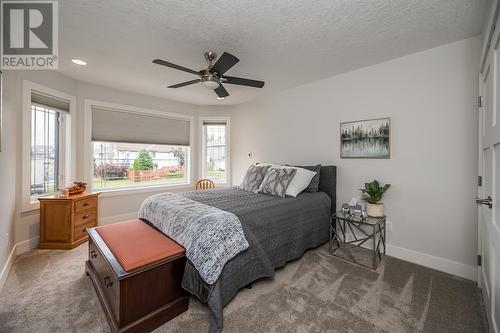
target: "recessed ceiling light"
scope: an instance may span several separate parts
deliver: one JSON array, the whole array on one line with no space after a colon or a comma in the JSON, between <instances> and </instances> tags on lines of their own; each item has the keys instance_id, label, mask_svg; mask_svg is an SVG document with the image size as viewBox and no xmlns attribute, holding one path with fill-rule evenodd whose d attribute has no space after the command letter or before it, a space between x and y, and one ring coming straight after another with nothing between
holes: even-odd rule
<instances>
[{"instance_id":1,"label":"recessed ceiling light","mask_svg":"<svg viewBox=\"0 0 500 333\"><path fill-rule=\"evenodd\" d=\"M75 64L82 66L86 66L87 64L88 63L80 59L72 59L72 62Z\"/></svg>"},{"instance_id":2,"label":"recessed ceiling light","mask_svg":"<svg viewBox=\"0 0 500 333\"><path fill-rule=\"evenodd\" d=\"M217 97L218 100L223 100L226 98L222 97Z\"/></svg>"}]
</instances>

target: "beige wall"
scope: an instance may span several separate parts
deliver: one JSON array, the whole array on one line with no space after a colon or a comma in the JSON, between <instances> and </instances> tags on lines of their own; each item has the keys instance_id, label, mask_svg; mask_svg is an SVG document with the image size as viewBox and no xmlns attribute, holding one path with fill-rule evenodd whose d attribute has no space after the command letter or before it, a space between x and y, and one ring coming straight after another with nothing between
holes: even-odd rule
<instances>
[{"instance_id":1,"label":"beige wall","mask_svg":"<svg viewBox=\"0 0 500 333\"><path fill-rule=\"evenodd\" d=\"M232 117L232 143L233 183L239 183L250 163L260 161L297 164L323 163L338 165L338 203L349 201L351 197L360 197L359 189L364 182L375 178L393 184L384 199L386 211L393 228L390 235L391 251L395 255L472 278L476 251L476 211L474 202L477 174L477 89L480 39L476 37L436 48L288 90L268 99L244 104L237 107ZM392 117L392 158L385 160L339 159L339 123L361 119ZM253 153L253 159L248 159L248 151Z\"/></svg>"}]
</instances>

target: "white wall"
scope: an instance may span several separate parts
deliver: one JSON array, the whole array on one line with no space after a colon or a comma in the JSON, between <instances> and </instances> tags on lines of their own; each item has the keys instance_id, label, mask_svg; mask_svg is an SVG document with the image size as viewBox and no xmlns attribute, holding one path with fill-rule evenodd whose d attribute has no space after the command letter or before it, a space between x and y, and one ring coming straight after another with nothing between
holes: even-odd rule
<instances>
[{"instance_id":1,"label":"white wall","mask_svg":"<svg viewBox=\"0 0 500 333\"><path fill-rule=\"evenodd\" d=\"M16 110L14 106L15 102L12 97L17 86L17 78L5 72L4 83L9 82L9 85L4 86L3 117L2 148L0 154L0 291L6 276L10 265L5 266L6 263L11 264L14 255L12 252L15 242L15 234L14 227L17 214L16 201L17 188L15 175L18 169L17 160L17 151L21 148L16 139L19 130Z\"/></svg>"},{"instance_id":2,"label":"white wall","mask_svg":"<svg viewBox=\"0 0 500 333\"><path fill-rule=\"evenodd\" d=\"M477 86L480 38L476 37L436 48L288 90L266 100L251 102L236 107L232 119L232 139L233 184L239 183L250 163L260 161L297 164L323 163L338 165L338 203L347 202L353 196L360 197L359 189L364 182L375 178L392 185L384 199L387 215L394 228L390 236L391 252L395 255L473 279L476 242L476 213L474 199L476 191L477 163ZM339 122L381 117L392 117L392 157L386 160L339 159ZM248 151L253 153L254 159L247 158Z\"/></svg>"}]
</instances>

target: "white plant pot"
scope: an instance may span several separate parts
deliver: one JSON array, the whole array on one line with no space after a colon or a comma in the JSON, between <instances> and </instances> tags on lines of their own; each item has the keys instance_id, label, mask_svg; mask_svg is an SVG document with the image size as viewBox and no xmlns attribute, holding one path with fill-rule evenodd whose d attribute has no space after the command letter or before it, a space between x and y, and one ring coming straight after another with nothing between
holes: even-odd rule
<instances>
[{"instance_id":1,"label":"white plant pot","mask_svg":"<svg viewBox=\"0 0 500 333\"><path fill-rule=\"evenodd\" d=\"M384 215L384 207L383 203L372 204L367 202L365 205L365 211L368 216L373 217L383 217Z\"/></svg>"}]
</instances>

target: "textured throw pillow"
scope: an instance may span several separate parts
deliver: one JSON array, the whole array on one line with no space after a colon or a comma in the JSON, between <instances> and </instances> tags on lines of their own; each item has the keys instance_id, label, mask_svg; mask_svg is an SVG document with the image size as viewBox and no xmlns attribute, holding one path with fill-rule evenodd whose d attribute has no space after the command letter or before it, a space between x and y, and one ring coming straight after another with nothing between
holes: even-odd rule
<instances>
[{"instance_id":1,"label":"textured throw pillow","mask_svg":"<svg viewBox=\"0 0 500 333\"><path fill-rule=\"evenodd\" d=\"M304 191L309 185L316 174L316 172L308 170L304 168L300 167L290 167L296 170L296 173L289 185L286 191L286 196L290 196L295 197Z\"/></svg>"},{"instance_id":2,"label":"textured throw pillow","mask_svg":"<svg viewBox=\"0 0 500 333\"><path fill-rule=\"evenodd\" d=\"M321 164L317 164L319 165L311 166L297 166L297 167L309 170L317 173L315 175L312 179L307 187L304 191L307 192L317 192L319 191L320 173L321 168Z\"/></svg>"},{"instance_id":3,"label":"textured throw pillow","mask_svg":"<svg viewBox=\"0 0 500 333\"><path fill-rule=\"evenodd\" d=\"M257 193L266 174L269 168L269 165L261 166L255 165L251 165L248 169L244 178L240 186L241 189L251 191Z\"/></svg>"},{"instance_id":4,"label":"textured throw pillow","mask_svg":"<svg viewBox=\"0 0 500 333\"><path fill-rule=\"evenodd\" d=\"M292 168L276 168L272 167L268 169L263 181L259 189L259 193L268 194L277 196L281 197L285 197L287 189L292 180L296 173L296 169Z\"/></svg>"}]
</instances>

